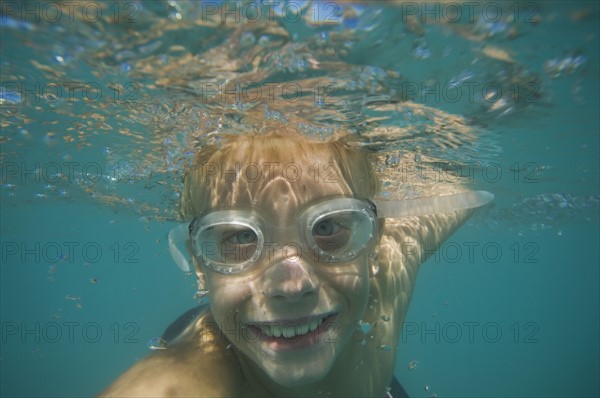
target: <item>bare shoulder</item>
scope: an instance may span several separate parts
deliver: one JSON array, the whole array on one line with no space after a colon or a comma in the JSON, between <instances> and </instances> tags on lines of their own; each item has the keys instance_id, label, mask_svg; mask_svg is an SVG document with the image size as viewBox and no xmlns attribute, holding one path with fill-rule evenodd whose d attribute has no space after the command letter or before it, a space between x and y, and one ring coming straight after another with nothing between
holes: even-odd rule
<instances>
[{"instance_id":1,"label":"bare shoulder","mask_svg":"<svg viewBox=\"0 0 600 398\"><path fill-rule=\"evenodd\" d=\"M231 349L227 349L227 343L221 335L211 328L210 317L204 316L198 320L193 328L182 338L165 350L156 352L134 365L123 374L111 385L98 395L102 397L189 397L242 396L245 389L245 382L234 353Z\"/></svg>"},{"instance_id":2,"label":"bare shoulder","mask_svg":"<svg viewBox=\"0 0 600 398\"><path fill-rule=\"evenodd\" d=\"M399 337L400 328L407 312L420 265L443 244L446 239L469 217L472 211L461 210L449 213L443 213L426 216L401 218L397 219L386 219L380 243L378 249L376 269L378 270L372 282L373 295L378 297L382 313L386 315L393 314L393 322L388 322L395 325L394 336Z\"/></svg>"},{"instance_id":3,"label":"bare shoulder","mask_svg":"<svg viewBox=\"0 0 600 398\"><path fill-rule=\"evenodd\" d=\"M412 291L418 270L422 263L439 248L442 243L466 221L473 212L472 210L462 210L449 213L443 213L426 216L401 218L397 219L386 219L384 229L379 247L379 265L383 270L381 277L385 279L391 278L396 282L402 284L401 288L404 293L410 295Z\"/></svg>"},{"instance_id":4,"label":"bare shoulder","mask_svg":"<svg viewBox=\"0 0 600 398\"><path fill-rule=\"evenodd\" d=\"M473 214L475 209L441 212L428 215L385 219L380 248L380 259L389 265L394 264L401 264L390 269L395 273L401 273L405 281L405 289L407 283L413 286L419 266L431 255ZM409 175L406 182L407 190L413 192L414 197L425 198L438 197L462 193L468 189L460 184L438 181L431 183ZM398 181L404 181L403 176L398 176ZM409 165L411 160L406 159Z\"/></svg>"}]
</instances>

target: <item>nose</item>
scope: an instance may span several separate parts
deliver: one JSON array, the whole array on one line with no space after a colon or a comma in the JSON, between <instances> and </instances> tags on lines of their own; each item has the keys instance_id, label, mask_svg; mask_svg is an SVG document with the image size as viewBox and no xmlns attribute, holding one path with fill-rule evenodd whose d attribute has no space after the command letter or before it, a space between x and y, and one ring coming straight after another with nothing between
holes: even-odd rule
<instances>
[{"instance_id":1,"label":"nose","mask_svg":"<svg viewBox=\"0 0 600 398\"><path fill-rule=\"evenodd\" d=\"M284 256L274 263L265 273L265 279L266 285L264 291L267 296L277 298L283 298L289 301L298 301L308 296L315 294L319 286L317 276L315 275L309 262L303 259L298 248L294 248L286 251Z\"/></svg>"}]
</instances>

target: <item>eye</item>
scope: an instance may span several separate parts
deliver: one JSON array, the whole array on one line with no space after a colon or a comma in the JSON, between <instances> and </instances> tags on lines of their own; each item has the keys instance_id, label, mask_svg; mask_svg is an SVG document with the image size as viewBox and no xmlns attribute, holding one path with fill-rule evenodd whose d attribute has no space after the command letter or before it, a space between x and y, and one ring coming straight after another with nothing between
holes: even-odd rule
<instances>
[{"instance_id":1,"label":"eye","mask_svg":"<svg viewBox=\"0 0 600 398\"><path fill-rule=\"evenodd\" d=\"M312 230L313 238L317 246L322 250L329 252L336 252L343 249L350 240L352 233L351 225L347 227L347 222L343 218L337 217L324 219L315 224Z\"/></svg>"},{"instance_id":2,"label":"eye","mask_svg":"<svg viewBox=\"0 0 600 398\"><path fill-rule=\"evenodd\" d=\"M230 243L246 245L255 243L257 239L257 236L255 232L249 229L247 229L235 233L229 236L226 240L226 242Z\"/></svg>"},{"instance_id":3,"label":"eye","mask_svg":"<svg viewBox=\"0 0 600 398\"><path fill-rule=\"evenodd\" d=\"M330 219L327 219L316 224L313 230L314 235L323 237L330 236L334 234L340 230L340 226Z\"/></svg>"},{"instance_id":4,"label":"eye","mask_svg":"<svg viewBox=\"0 0 600 398\"><path fill-rule=\"evenodd\" d=\"M243 228L238 228L224 232L220 241L221 243L218 248L218 256L220 262L231 264L235 264L246 261L252 257L257 250L258 238L256 232L251 229Z\"/></svg>"}]
</instances>

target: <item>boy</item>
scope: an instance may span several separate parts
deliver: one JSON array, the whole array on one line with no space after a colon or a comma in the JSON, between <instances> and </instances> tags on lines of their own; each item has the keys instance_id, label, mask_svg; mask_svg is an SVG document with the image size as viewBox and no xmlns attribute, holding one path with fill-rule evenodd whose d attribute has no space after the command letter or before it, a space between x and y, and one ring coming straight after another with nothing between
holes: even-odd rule
<instances>
[{"instance_id":1,"label":"boy","mask_svg":"<svg viewBox=\"0 0 600 398\"><path fill-rule=\"evenodd\" d=\"M442 200L430 199L392 203L372 202L380 189L371 155L346 145L342 139L329 142L315 142L294 130L279 126L271 131L227 138L219 147L205 147L197 154L195 167L186 174L180 209L181 217L192 222L184 229L201 290L208 289L210 303L168 347L137 363L100 395L105 396L186 396L385 397L393 377L397 345L419 266L431 250L445 240L468 216L471 209L489 201L491 196L479 193L442 196ZM454 194L460 187L440 186L436 194ZM459 210L434 213L430 208L446 210L454 206Z\"/></svg>"}]
</instances>

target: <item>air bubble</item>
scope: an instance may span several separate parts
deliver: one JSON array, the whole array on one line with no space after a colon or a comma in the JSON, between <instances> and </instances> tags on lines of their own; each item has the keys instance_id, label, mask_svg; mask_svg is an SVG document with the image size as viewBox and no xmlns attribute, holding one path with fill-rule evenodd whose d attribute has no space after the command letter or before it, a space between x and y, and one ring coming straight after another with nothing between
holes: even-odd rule
<instances>
[{"instance_id":1,"label":"air bubble","mask_svg":"<svg viewBox=\"0 0 600 398\"><path fill-rule=\"evenodd\" d=\"M398 165L400 162L400 160L398 156L394 154L395 155L387 155L385 161L386 166L390 167L394 167Z\"/></svg>"},{"instance_id":2,"label":"air bubble","mask_svg":"<svg viewBox=\"0 0 600 398\"><path fill-rule=\"evenodd\" d=\"M361 331L364 334L368 334L371 330L372 327L370 323L359 320L358 323L358 327Z\"/></svg>"},{"instance_id":3,"label":"air bubble","mask_svg":"<svg viewBox=\"0 0 600 398\"><path fill-rule=\"evenodd\" d=\"M24 101L23 100L20 94L9 90L5 90L3 86L1 89L0 87L0 105L9 104L9 105L20 104Z\"/></svg>"},{"instance_id":4,"label":"air bubble","mask_svg":"<svg viewBox=\"0 0 600 398\"><path fill-rule=\"evenodd\" d=\"M374 276L378 274L379 270L379 265L373 262L370 266L371 270L371 274Z\"/></svg>"},{"instance_id":5,"label":"air bubble","mask_svg":"<svg viewBox=\"0 0 600 398\"><path fill-rule=\"evenodd\" d=\"M268 46L270 43L269 37L265 35L263 35L259 38L258 43L259 45L264 46Z\"/></svg>"},{"instance_id":6,"label":"air bubble","mask_svg":"<svg viewBox=\"0 0 600 398\"><path fill-rule=\"evenodd\" d=\"M256 40L256 39L255 35L251 32L245 32L242 36L240 40L240 44L244 47L249 47L255 44Z\"/></svg>"},{"instance_id":7,"label":"air bubble","mask_svg":"<svg viewBox=\"0 0 600 398\"><path fill-rule=\"evenodd\" d=\"M409 362L407 367L409 371L412 371L416 369L420 366L420 361L416 360L413 360Z\"/></svg>"},{"instance_id":8,"label":"air bubble","mask_svg":"<svg viewBox=\"0 0 600 398\"><path fill-rule=\"evenodd\" d=\"M320 32L316 41L317 44L323 46L321 45L326 45L329 41L330 37L328 32Z\"/></svg>"}]
</instances>

